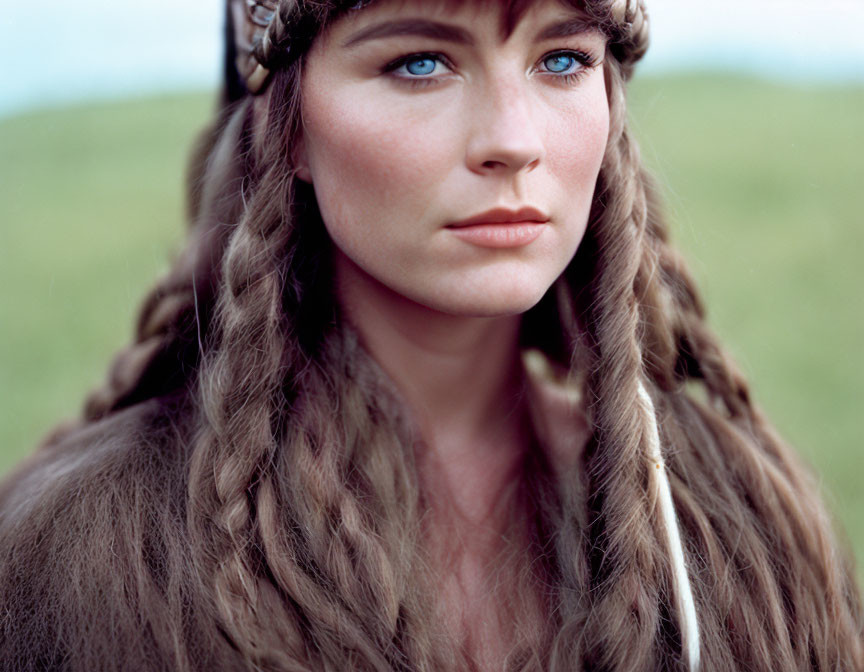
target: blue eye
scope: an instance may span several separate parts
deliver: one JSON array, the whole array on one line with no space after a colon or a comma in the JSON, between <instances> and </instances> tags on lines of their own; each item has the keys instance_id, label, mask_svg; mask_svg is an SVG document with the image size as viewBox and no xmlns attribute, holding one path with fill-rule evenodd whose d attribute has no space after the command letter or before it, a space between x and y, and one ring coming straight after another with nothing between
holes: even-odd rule
<instances>
[{"instance_id":1,"label":"blue eye","mask_svg":"<svg viewBox=\"0 0 864 672\"><path fill-rule=\"evenodd\" d=\"M423 56L409 60L404 63L406 69L408 73L419 76L431 74L434 70L437 61L427 56Z\"/></svg>"},{"instance_id":2,"label":"blue eye","mask_svg":"<svg viewBox=\"0 0 864 672\"><path fill-rule=\"evenodd\" d=\"M561 53L559 54L554 54L545 58L543 62L549 72L558 73L562 73L569 69L573 65L578 63L572 55Z\"/></svg>"},{"instance_id":3,"label":"blue eye","mask_svg":"<svg viewBox=\"0 0 864 672\"><path fill-rule=\"evenodd\" d=\"M452 70L449 60L442 54L428 52L409 54L401 57L384 66L380 72L388 73L405 83L422 86L430 85L440 81L445 73ZM437 68L438 64L444 67L441 69Z\"/></svg>"}]
</instances>

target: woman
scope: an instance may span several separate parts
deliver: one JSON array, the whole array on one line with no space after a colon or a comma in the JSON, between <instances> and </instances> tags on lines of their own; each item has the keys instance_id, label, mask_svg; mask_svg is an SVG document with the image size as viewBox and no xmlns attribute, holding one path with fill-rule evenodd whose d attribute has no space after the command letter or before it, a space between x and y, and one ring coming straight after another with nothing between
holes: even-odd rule
<instances>
[{"instance_id":1,"label":"woman","mask_svg":"<svg viewBox=\"0 0 864 672\"><path fill-rule=\"evenodd\" d=\"M192 227L186 251L144 302L136 342L118 357L107 385L90 398L80 424L60 429L0 489L0 587L4 608L0 657L3 670L737 670L863 670L861 599L811 479L750 401L747 386L706 327L694 284L666 239L666 228L625 121L625 83L648 44L645 7L627 0L502 2L284 0L274 7L254 0L229 0L227 82L220 114L194 156L190 189Z\"/></svg>"}]
</instances>

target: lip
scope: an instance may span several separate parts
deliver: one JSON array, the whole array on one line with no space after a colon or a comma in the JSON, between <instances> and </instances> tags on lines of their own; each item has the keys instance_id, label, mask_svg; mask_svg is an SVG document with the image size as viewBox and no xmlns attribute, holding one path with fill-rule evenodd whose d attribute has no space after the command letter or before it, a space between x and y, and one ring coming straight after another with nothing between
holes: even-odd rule
<instances>
[{"instance_id":1,"label":"lip","mask_svg":"<svg viewBox=\"0 0 864 672\"><path fill-rule=\"evenodd\" d=\"M480 225L526 223L545 223L549 221L550 217L538 209L527 206L516 210L504 208L496 208L454 223L448 224L446 228L462 228Z\"/></svg>"},{"instance_id":2,"label":"lip","mask_svg":"<svg viewBox=\"0 0 864 672\"><path fill-rule=\"evenodd\" d=\"M545 222L529 221L521 221L519 222L507 222L485 223L450 228L452 235L467 243L481 247L497 249L524 247L537 240L548 226Z\"/></svg>"}]
</instances>

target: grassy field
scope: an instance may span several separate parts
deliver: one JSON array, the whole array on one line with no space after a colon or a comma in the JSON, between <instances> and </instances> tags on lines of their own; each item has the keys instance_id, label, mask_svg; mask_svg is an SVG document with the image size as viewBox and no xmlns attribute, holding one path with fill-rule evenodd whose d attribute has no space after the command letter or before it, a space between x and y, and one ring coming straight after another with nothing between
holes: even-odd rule
<instances>
[{"instance_id":1,"label":"grassy field","mask_svg":"<svg viewBox=\"0 0 864 672\"><path fill-rule=\"evenodd\" d=\"M632 90L632 118L646 158L664 187L677 241L685 249L706 296L712 322L752 380L756 398L785 435L817 469L830 502L864 562L864 449L864 305L864 187L864 88L795 88L717 75L641 79ZM139 298L178 247L183 232L182 176L189 145L210 112L210 95L200 94L45 111L0 122L0 474L23 456L56 420L76 413L85 392L100 381L112 353L128 339Z\"/></svg>"}]
</instances>

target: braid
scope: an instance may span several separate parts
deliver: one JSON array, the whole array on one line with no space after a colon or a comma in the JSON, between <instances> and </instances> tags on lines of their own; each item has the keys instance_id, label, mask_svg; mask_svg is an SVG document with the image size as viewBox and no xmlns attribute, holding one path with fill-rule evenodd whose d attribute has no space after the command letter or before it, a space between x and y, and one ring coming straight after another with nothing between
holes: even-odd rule
<instances>
[{"instance_id":1,"label":"braid","mask_svg":"<svg viewBox=\"0 0 864 672\"><path fill-rule=\"evenodd\" d=\"M601 212L592 221L584 256L576 256L588 269L578 278L590 288L582 298L595 364L590 382L597 442L589 462L594 508L600 514L593 542L604 552L593 578L599 585L588 624L594 637L606 635L597 659L603 667L639 668L671 665L668 634L655 641L656 652L650 651L649 628L663 625L645 619L634 593L646 601L645 613L663 615L670 596L674 599L685 659L691 668L727 669L746 659L753 661L754 669L856 669L862 665L860 606L848 562L839 554L816 485L751 402L747 383L708 327L695 284L679 254L669 246L653 183L641 169L636 144L629 140L620 112L624 108L621 75L628 76L627 66L610 69L611 146L597 186ZM701 380L712 406L702 408L687 396L686 381ZM637 621L640 639L630 643L614 623L629 612ZM665 548L652 533L648 514L660 513L666 533ZM660 442L673 448L665 458L659 451ZM615 581L603 589L612 564ZM687 435L680 427L705 428ZM677 520L688 535L682 541Z\"/></svg>"},{"instance_id":2,"label":"braid","mask_svg":"<svg viewBox=\"0 0 864 672\"><path fill-rule=\"evenodd\" d=\"M194 318L194 297L191 287L186 286L185 278L176 278L172 273L155 287L145 299L139 318L133 343L118 354L110 367L107 381L98 389L91 392L84 405L84 419L88 421L96 420L129 403L129 398L140 385L145 373L159 359L165 359L166 352L188 333L189 320Z\"/></svg>"},{"instance_id":3,"label":"braid","mask_svg":"<svg viewBox=\"0 0 864 672\"><path fill-rule=\"evenodd\" d=\"M597 559L593 570L596 589L587 627L591 637L602 644L585 657L602 667L633 669L643 665L654 667L675 656L661 618L674 598L683 645L691 668L698 666L698 634L690 587L659 441L654 405L647 389L645 333L646 307L638 290L641 278L652 275L657 262L645 240L648 235L648 196L643 182L638 148L627 132L624 116L624 88L620 72L613 66L608 71L611 118L609 146L598 184L598 215L592 219L589 244L576 255L578 259L590 254L593 278L589 291L586 322L595 353L589 384L597 443L588 463L592 495L588 505L600 516L591 543L603 547L602 558L590 551L588 557ZM631 614L626 624L621 624L621 614ZM582 280L574 279L574 293Z\"/></svg>"},{"instance_id":4,"label":"braid","mask_svg":"<svg viewBox=\"0 0 864 672\"><path fill-rule=\"evenodd\" d=\"M698 600L706 621L724 625L723 633L705 631L706 666L719 669L735 665L734 660L751 659L760 661L761 669L857 669L864 664L864 653L860 644L861 621L852 572L846 559L839 553L831 532L833 524L818 495L818 486L751 401L745 379L704 322L704 313L693 282L678 254L666 244L666 230L657 221L649 239L661 269L645 292L665 296L668 335L651 337L669 339L677 345L657 380L675 377L679 385L691 378L702 382L712 404L708 409L692 405L683 394L663 398L666 413L676 421L664 423L664 441L681 451L671 456L670 479L681 519L690 536ZM706 428L696 436L682 435L679 425ZM688 464L686 447L693 452L697 462ZM649 329L660 330L661 320L654 320ZM809 649L795 643L809 642ZM746 492L746 506L740 502Z\"/></svg>"},{"instance_id":5,"label":"braid","mask_svg":"<svg viewBox=\"0 0 864 672\"><path fill-rule=\"evenodd\" d=\"M216 302L214 344L202 365L199 387L202 421L190 466L190 527L199 538L206 539L207 556L201 562L214 576L215 597L223 620L235 640L248 642L247 656L260 657L260 649L271 650L278 638L276 632L268 632L268 620L261 610L269 604L256 571L254 554L250 552L256 547L249 486L258 479L275 453L274 417L283 404L277 393L283 372L286 335L281 315L281 282L275 257L292 231L281 210L292 200L284 181L270 180L261 185L268 198L253 198L229 242L222 268L223 280Z\"/></svg>"},{"instance_id":6,"label":"braid","mask_svg":"<svg viewBox=\"0 0 864 672\"><path fill-rule=\"evenodd\" d=\"M742 418L752 416L752 410L747 382L705 323L705 311L693 278L681 254L669 244L667 227L659 215L661 207L653 181L647 173L642 173L641 180L647 190L650 214L645 239L646 255L655 261L651 264L643 264L635 286L644 309L646 350L649 354L646 365L652 379L664 391L678 390L683 382L691 378L702 380L710 397L720 403L731 417Z\"/></svg>"},{"instance_id":7,"label":"braid","mask_svg":"<svg viewBox=\"0 0 864 672\"><path fill-rule=\"evenodd\" d=\"M426 615L431 589L415 562L420 517L411 430L402 418L398 399L335 313L326 262L310 251L327 249L325 231L309 188L284 176L293 174L283 139L292 135L296 116L274 113L294 105L299 64L279 73L265 109L255 108L269 121L254 124L264 137L255 138L249 175L266 166L248 187L248 206L228 244L214 319L214 336L199 376L200 415L189 480L190 522L205 583L213 587L213 607L231 640L250 664L291 670L342 669L348 659L353 670L404 670L408 660L419 669L454 669L454 653L433 646L434 633Z\"/></svg>"}]
</instances>

